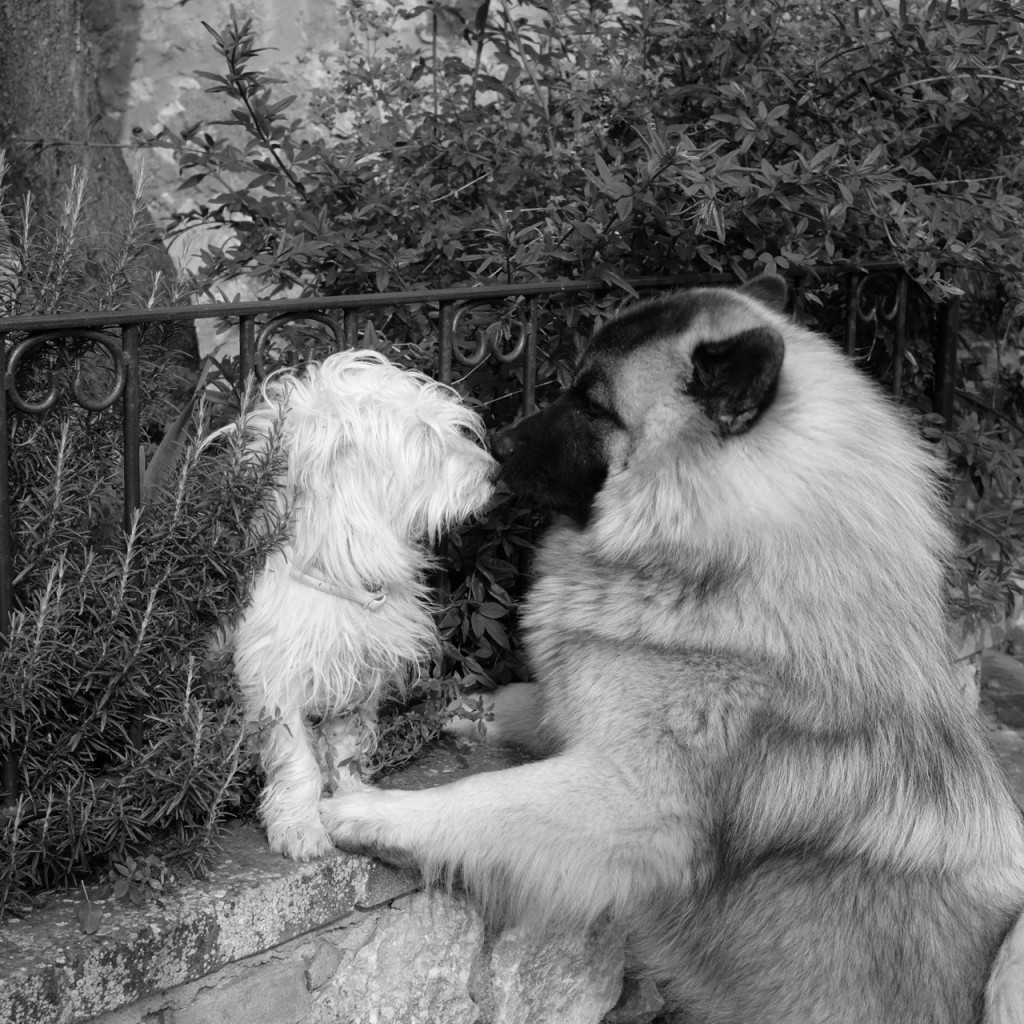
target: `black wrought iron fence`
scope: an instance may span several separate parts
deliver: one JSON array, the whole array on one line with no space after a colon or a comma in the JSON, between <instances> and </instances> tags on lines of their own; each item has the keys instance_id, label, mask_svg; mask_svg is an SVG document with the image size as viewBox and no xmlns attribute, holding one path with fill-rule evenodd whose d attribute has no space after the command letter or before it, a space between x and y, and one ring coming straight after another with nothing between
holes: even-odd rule
<instances>
[{"instance_id":1,"label":"black wrought iron fence","mask_svg":"<svg viewBox=\"0 0 1024 1024\"><path fill-rule=\"evenodd\" d=\"M436 342L436 376L446 384L491 360L517 366L521 383L520 408L527 413L535 407L542 312L550 313L550 302L571 303L574 296L612 293L616 286L600 279L449 288L441 290L243 302L9 318L0 318L0 562L0 644L8 629L14 608L11 511L9 487L9 417L18 415L43 416L63 398L96 413L121 404L123 444L123 525L127 532L140 505L140 338L153 326L215 319L233 325L239 340L239 376L262 378L275 338L301 320L321 324L333 348L384 347L373 317L401 309L419 314L418 326ZM916 293L906 276L892 265L821 267L793 278L793 312L827 333L901 394L910 336L926 338L932 349L933 408L950 418L956 369L957 300L935 306ZM727 274L693 274L631 280L631 289L640 295L687 286L734 283ZM0 749L4 749L2 784L5 801L17 795L17 737L4 735L6 724L0 721ZM511 302L514 331L474 331L466 324L473 316L500 307L507 319ZM105 382L99 390L85 384L85 366L98 360L109 364ZM27 394L21 387L26 375L33 383Z\"/></svg>"}]
</instances>

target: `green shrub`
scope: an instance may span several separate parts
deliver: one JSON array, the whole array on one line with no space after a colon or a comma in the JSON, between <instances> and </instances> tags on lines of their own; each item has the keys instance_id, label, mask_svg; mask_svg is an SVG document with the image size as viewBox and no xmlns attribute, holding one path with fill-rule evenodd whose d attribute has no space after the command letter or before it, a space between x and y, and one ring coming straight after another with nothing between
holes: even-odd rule
<instances>
[{"instance_id":1,"label":"green shrub","mask_svg":"<svg viewBox=\"0 0 1024 1024\"><path fill-rule=\"evenodd\" d=\"M54 388L56 405L41 416L14 412L8 417L15 609L7 634L0 646L0 758L17 764L18 796L0 811L0 916L40 889L103 870L127 879L129 896L164 885L167 862L200 869L228 812L237 813L249 802L254 783L241 715L233 700L228 661L213 656L218 628L243 607L252 575L281 532L264 510L278 462L273 449L260 460L244 453L236 439L203 450L195 441L157 445L183 382L168 357L166 332L152 330L143 341L141 382L145 448L150 462L143 489L147 499L126 537L123 525L123 464L119 401L100 412L84 410L71 397L75 377L87 393L107 393L112 377L106 356L73 341L26 359L13 378L19 392L32 400ZM153 283L136 272L135 258L142 250L141 220L129 210L107 253L88 252L78 230L86 183L76 176L58 225L33 225L30 203L6 240L3 302L7 312L54 312L139 303L154 295ZM192 437L203 434L206 404L199 403Z\"/></svg>"},{"instance_id":2,"label":"green shrub","mask_svg":"<svg viewBox=\"0 0 1024 1024\"><path fill-rule=\"evenodd\" d=\"M331 77L308 120L290 116L291 97L278 98L250 22L236 17L212 38L222 66L201 76L230 106L223 121L164 129L150 144L172 148L195 202L176 217L179 227L212 223L228 230L230 241L204 250L201 275L207 285L247 274L271 294L282 289L331 294L557 277L600 277L613 284L637 275L728 269L742 278L761 269L798 272L822 263L896 262L931 301L962 292L968 324L1004 338L998 360L965 338L954 422L926 427L950 456L958 481L953 499L966 544L965 598L999 608L1012 597L1024 539L1017 495L1024 484L1024 456L1012 411L1020 405L1024 170L1024 11L1001 0L846 3L842 0L591 2L533 0L408 6L395 1L347 8L350 44L326 69ZM542 310L540 388L566 376L579 342L623 298L622 291ZM396 309L377 324L396 350L427 369L436 364L436 324ZM931 413L931 339L914 335L904 369L904 401L923 416ZM488 402L518 385L516 372L491 364L470 374L462 388ZM830 327L836 292L812 275L804 298L811 320ZM512 304L489 312L479 328L508 343L522 313ZM403 18L432 19L431 46L400 43L393 31ZM513 403L488 408L494 424L512 415Z\"/></svg>"},{"instance_id":3,"label":"green shrub","mask_svg":"<svg viewBox=\"0 0 1024 1024\"><path fill-rule=\"evenodd\" d=\"M257 530L274 466L244 457L237 445L214 453L190 445L125 539L120 528L120 425L67 408L40 419L14 417L11 438L16 612L0 656L0 705L5 725L0 753L17 757L20 791L16 804L0 817L0 908L26 891L59 883L151 850L196 868L207 854L228 811L238 812L252 784L241 714L233 701L228 663L210 657L219 623L237 613L246 599L248 582L276 536Z\"/></svg>"},{"instance_id":4,"label":"green shrub","mask_svg":"<svg viewBox=\"0 0 1024 1024\"><path fill-rule=\"evenodd\" d=\"M334 85L319 98L315 123L289 119L292 97L276 98L250 23L236 18L212 38L225 66L200 75L232 103L225 121L165 130L154 143L174 148L188 188L205 182L213 192L178 216L181 224L216 223L231 230L231 242L206 249L204 273L210 281L244 272L277 287L301 286L314 294L393 289L476 280L588 275L602 270L624 275L730 268L746 274L761 266L787 268L834 261L895 260L937 295L951 287L955 268L974 268L1010 283L1022 256L1020 191L1024 113L1021 97L1024 13L1000 0L903 3L899 12L880 0L852 7L841 0L633 4L524 2L515 6L485 0L465 28L465 46L429 51L389 41L389 20L358 4L348 10L350 45L332 66ZM391 3L390 22L436 9Z\"/></svg>"},{"instance_id":5,"label":"green shrub","mask_svg":"<svg viewBox=\"0 0 1024 1024\"><path fill-rule=\"evenodd\" d=\"M939 443L951 467L952 502L962 538L961 569L955 595L955 605L969 614L997 618L1002 611L1018 611L1022 588L1022 554L1024 547L1024 434L1024 375L1022 371L1020 344L1008 344L1005 335L979 337L971 332L969 344L962 350L956 414L952 430L932 421L926 425L925 432Z\"/></svg>"}]
</instances>

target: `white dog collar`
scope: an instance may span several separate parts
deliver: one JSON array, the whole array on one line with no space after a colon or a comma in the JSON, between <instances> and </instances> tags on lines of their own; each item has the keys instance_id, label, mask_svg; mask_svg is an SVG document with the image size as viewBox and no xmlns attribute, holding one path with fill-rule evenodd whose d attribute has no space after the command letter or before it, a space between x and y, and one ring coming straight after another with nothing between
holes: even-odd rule
<instances>
[{"instance_id":1,"label":"white dog collar","mask_svg":"<svg viewBox=\"0 0 1024 1024\"><path fill-rule=\"evenodd\" d=\"M309 566L303 567L287 562L290 567L289 571L291 578L320 592L342 599L352 601L366 610L374 610L380 607L386 602L388 595L387 588L383 585L375 590L345 587L330 581L315 572L311 572Z\"/></svg>"}]
</instances>

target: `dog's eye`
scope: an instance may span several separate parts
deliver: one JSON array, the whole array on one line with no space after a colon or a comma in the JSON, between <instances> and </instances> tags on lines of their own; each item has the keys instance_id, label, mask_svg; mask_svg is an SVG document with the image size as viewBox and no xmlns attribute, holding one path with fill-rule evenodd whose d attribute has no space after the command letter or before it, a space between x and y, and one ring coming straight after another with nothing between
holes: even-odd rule
<instances>
[{"instance_id":1,"label":"dog's eye","mask_svg":"<svg viewBox=\"0 0 1024 1024\"><path fill-rule=\"evenodd\" d=\"M584 413L591 419L611 418L610 412L603 406L589 397L585 396L582 403Z\"/></svg>"}]
</instances>

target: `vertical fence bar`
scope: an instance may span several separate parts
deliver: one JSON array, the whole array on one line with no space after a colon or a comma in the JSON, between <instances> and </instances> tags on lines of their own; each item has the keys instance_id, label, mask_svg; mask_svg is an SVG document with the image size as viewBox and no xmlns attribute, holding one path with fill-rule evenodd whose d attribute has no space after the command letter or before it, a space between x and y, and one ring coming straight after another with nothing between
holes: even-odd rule
<instances>
[{"instance_id":1,"label":"vertical fence bar","mask_svg":"<svg viewBox=\"0 0 1024 1024\"><path fill-rule=\"evenodd\" d=\"M957 367L957 350L959 331L960 309L960 296L952 296L941 305L938 311L937 326L934 342L934 362L935 370L933 392L933 410L944 417L947 428L952 424Z\"/></svg>"},{"instance_id":2,"label":"vertical fence bar","mask_svg":"<svg viewBox=\"0 0 1024 1024\"><path fill-rule=\"evenodd\" d=\"M141 503L140 414L139 365L139 342L143 329L142 325L126 325L122 332L122 361L125 371L125 381L122 395L123 417L122 430L123 440L124 491L123 523L126 536L130 534L134 526ZM135 749L141 748L143 739L143 712L141 707L136 707L129 726L129 741Z\"/></svg>"},{"instance_id":3,"label":"vertical fence bar","mask_svg":"<svg viewBox=\"0 0 1024 1024\"><path fill-rule=\"evenodd\" d=\"M450 384L453 376L454 322L455 311L453 301L440 301L439 306L439 330L438 373L441 383Z\"/></svg>"},{"instance_id":4,"label":"vertical fence bar","mask_svg":"<svg viewBox=\"0 0 1024 1024\"><path fill-rule=\"evenodd\" d=\"M9 807L17 803L19 788L19 758L13 749L3 758L2 773L2 799L0 799L0 806Z\"/></svg>"},{"instance_id":5,"label":"vertical fence bar","mask_svg":"<svg viewBox=\"0 0 1024 1024\"><path fill-rule=\"evenodd\" d=\"M345 337L344 332L345 314L345 310L331 310L326 313L332 324L333 342L333 348L335 352L343 350L345 346Z\"/></svg>"},{"instance_id":6,"label":"vertical fence bar","mask_svg":"<svg viewBox=\"0 0 1024 1024\"><path fill-rule=\"evenodd\" d=\"M455 312L454 303L442 300L439 304L438 366L438 379L445 384L450 384L453 377L454 318ZM444 562L438 575L438 595L443 607L448 603L451 593L451 581L448 568L452 561L452 543L450 539L446 541L446 548ZM451 669L451 661L446 654L442 663L442 675L447 677Z\"/></svg>"},{"instance_id":7,"label":"vertical fence bar","mask_svg":"<svg viewBox=\"0 0 1024 1024\"><path fill-rule=\"evenodd\" d=\"M792 301L792 316L799 323L804 323L804 318L806 278L802 273L796 278L791 289Z\"/></svg>"},{"instance_id":8,"label":"vertical fence bar","mask_svg":"<svg viewBox=\"0 0 1024 1024\"><path fill-rule=\"evenodd\" d=\"M858 300L859 296L858 277L857 273L848 273L845 278L846 290L846 351L851 358L855 356L856 352L858 313Z\"/></svg>"},{"instance_id":9,"label":"vertical fence bar","mask_svg":"<svg viewBox=\"0 0 1024 1024\"><path fill-rule=\"evenodd\" d=\"M903 367L906 349L906 332L909 278L905 271L900 271L898 280L895 319L895 334L893 356L893 371L892 392L898 399L901 395L902 387Z\"/></svg>"},{"instance_id":10,"label":"vertical fence bar","mask_svg":"<svg viewBox=\"0 0 1024 1024\"><path fill-rule=\"evenodd\" d=\"M250 376L254 374L256 367L255 336L255 317L251 315L240 315L239 320L239 385L244 395Z\"/></svg>"},{"instance_id":11,"label":"vertical fence bar","mask_svg":"<svg viewBox=\"0 0 1024 1024\"><path fill-rule=\"evenodd\" d=\"M538 296L532 296L529 301L528 314L527 336L523 360L523 387L522 410L524 417L529 415L536 410L535 394L536 390L537 356L537 343L539 312L539 300Z\"/></svg>"},{"instance_id":12,"label":"vertical fence bar","mask_svg":"<svg viewBox=\"0 0 1024 1024\"><path fill-rule=\"evenodd\" d=\"M142 325L126 325L122 332L122 361L125 371L125 381L123 391L123 427L124 494L123 525L126 533L131 532L136 514L141 504L140 416L139 367L138 351Z\"/></svg>"},{"instance_id":13,"label":"vertical fence bar","mask_svg":"<svg viewBox=\"0 0 1024 1024\"><path fill-rule=\"evenodd\" d=\"M0 334L0 643L7 634L13 609L13 576L9 481L7 399L7 379L6 334Z\"/></svg>"},{"instance_id":14,"label":"vertical fence bar","mask_svg":"<svg viewBox=\"0 0 1024 1024\"><path fill-rule=\"evenodd\" d=\"M344 347L349 350L357 349L359 345L358 325L359 313L358 309L345 309L343 312L343 325Z\"/></svg>"},{"instance_id":15,"label":"vertical fence bar","mask_svg":"<svg viewBox=\"0 0 1024 1024\"><path fill-rule=\"evenodd\" d=\"M0 334L0 646L4 643L9 630L13 607L12 527L10 509L9 470L9 428L7 416L7 397L6 334ZM16 801L18 793L18 757L13 747L14 737L9 736L11 747L4 756L0 765L0 805L10 805Z\"/></svg>"}]
</instances>

